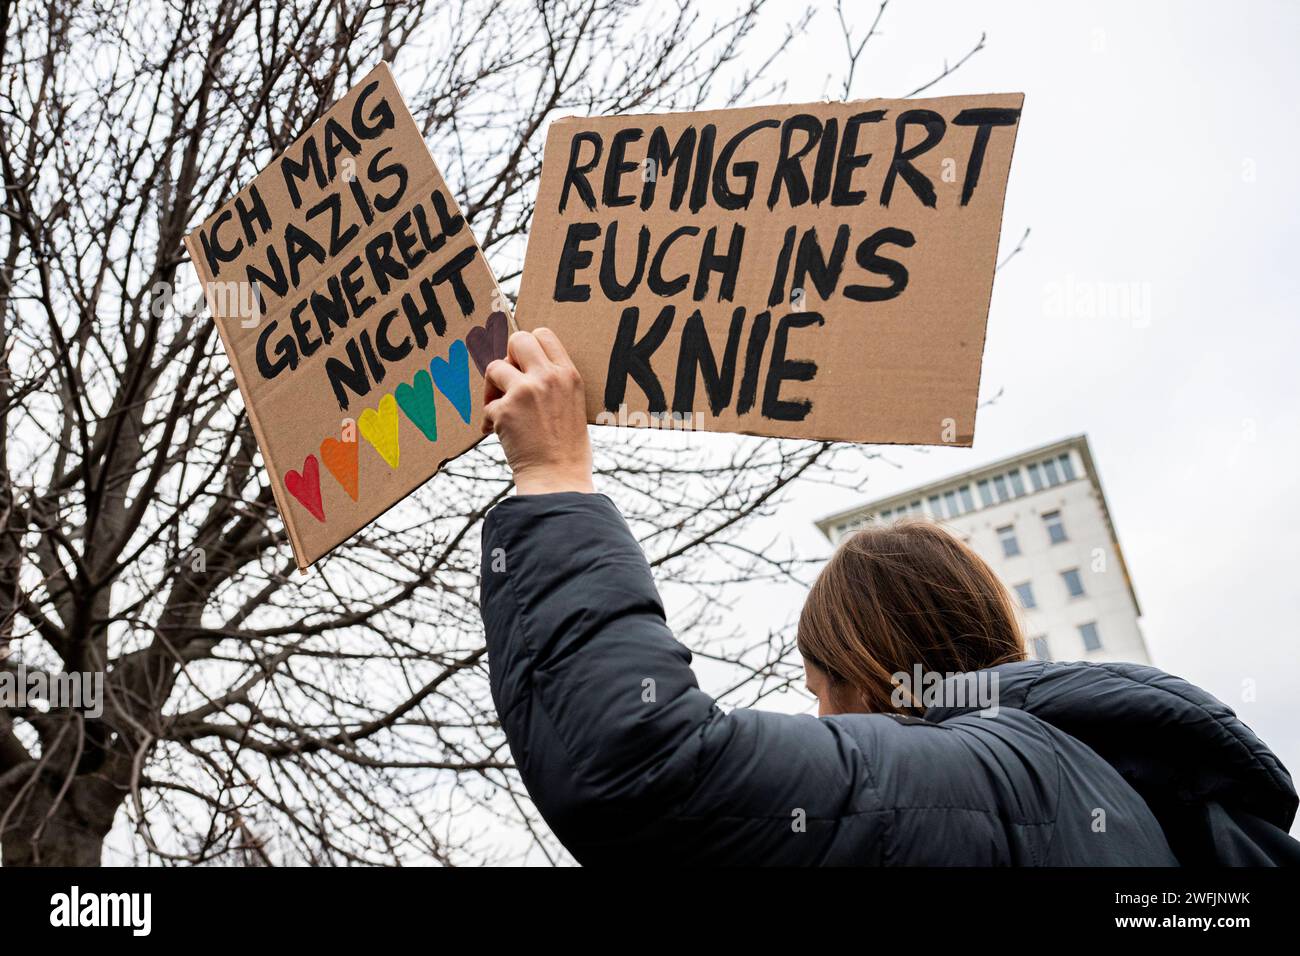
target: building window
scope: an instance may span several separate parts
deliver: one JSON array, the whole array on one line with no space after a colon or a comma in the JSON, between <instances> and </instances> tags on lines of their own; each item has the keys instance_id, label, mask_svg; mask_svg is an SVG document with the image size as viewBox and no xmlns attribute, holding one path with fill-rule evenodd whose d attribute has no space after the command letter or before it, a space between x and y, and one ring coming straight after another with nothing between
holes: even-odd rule
<instances>
[{"instance_id":1,"label":"building window","mask_svg":"<svg viewBox=\"0 0 1300 956\"><path fill-rule=\"evenodd\" d=\"M1060 479L1055 460L1049 459L1042 463L1048 486L1053 487L1060 483Z\"/></svg>"},{"instance_id":2,"label":"building window","mask_svg":"<svg viewBox=\"0 0 1300 956\"><path fill-rule=\"evenodd\" d=\"M1032 463L1027 466L1031 486L1034 491L1039 491L1044 487L1038 463Z\"/></svg>"},{"instance_id":3,"label":"building window","mask_svg":"<svg viewBox=\"0 0 1300 956\"><path fill-rule=\"evenodd\" d=\"M1023 608L1028 609L1032 609L1036 608L1036 602L1033 593L1031 582L1026 582L1021 584L1015 585L1014 589Z\"/></svg>"},{"instance_id":4,"label":"building window","mask_svg":"<svg viewBox=\"0 0 1300 956\"><path fill-rule=\"evenodd\" d=\"M1042 514L1042 518L1045 524L1048 534L1049 540L1052 545L1057 544L1067 541L1067 535L1059 511L1053 511Z\"/></svg>"},{"instance_id":5,"label":"building window","mask_svg":"<svg viewBox=\"0 0 1300 956\"><path fill-rule=\"evenodd\" d=\"M1074 480L1076 476L1070 455L1067 453L1061 455L1058 460L1060 464L1062 473L1066 481Z\"/></svg>"},{"instance_id":6,"label":"building window","mask_svg":"<svg viewBox=\"0 0 1300 956\"><path fill-rule=\"evenodd\" d=\"M1014 526L1006 526L996 529L1005 557L1017 556L1021 553L1015 533Z\"/></svg>"},{"instance_id":7,"label":"building window","mask_svg":"<svg viewBox=\"0 0 1300 956\"><path fill-rule=\"evenodd\" d=\"M1013 493L1017 497L1022 497L1026 493L1022 478L1019 469L1013 469L1008 475Z\"/></svg>"},{"instance_id":8,"label":"building window","mask_svg":"<svg viewBox=\"0 0 1300 956\"><path fill-rule=\"evenodd\" d=\"M1078 630L1083 640L1085 651L1091 651L1101 650L1102 646L1097 627L1095 621L1079 625Z\"/></svg>"},{"instance_id":9,"label":"building window","mask_svg":"<svg viewBox=\"0 0 1300 956\"><path fill-rule=\"evenodd\" d=\"M928 498L929 509L932 517L936 520L942 520L943 516L940 497L936 494Z\"/></svg>"},{"instance_id":10,"label":"building window","mask_svg":"<svg viewBox=\"0 0 1300 956\"><path fill-rule=\"evenodd\" d=\"M1084 595L1084 589L1081 578L1077 569L1070 569L1060 573L1066 585L1070 597L1075 598L1080 597Z\"/></svg>"},{"instance_id":11,"label":"building window","mask_svg":"<svg viewBox=\"0 0 1300 956\"><path fill-rule=\"evenodd\" d=\"M997 500L1000 503L1009 500L1009 495L1004 475L998 475L992 479Z\"/></svg>"},{"instance_id":12,"label":"building window","mask_svg":"<svg viewBox=\"0 0 1300 956\"><path fill-rule=\"evenodd\" d=\"M919 499L912 502L909 508L911 514L916 517L923 517L923 502Z\"/></svg>"},{"instance_id":13,"label":"building window","mask_svg":"<svg viewBox=\"0 0 1300 956\"><path fill-rule=\"evenodd\" d=\"M969 512L974 511L976 507L971 492L970 485L964 485L959 488L959 493L963 512Z\"/></svg>"},{"instance_id":14,"label":"building window","mask_svg":"<svg viewBox=\"0 0 1300 956\"><path fill-rule=\"evenodd\" d=\"M943 497L947 515L950 519L958 517L960 513L957 502L956 491L952 490L943 493Z\"/></svg>"},{"instance_id":15,"label":"building window","mask_svg":"<svg viewBox=\"0 0 1300 956\"><path fill-rule=\"evenodd\" d=\"M1046 636L1036 636L1031 638L1032 652L1034 657L1039 660L1046 661L1051 661L1052 659Z\"/></svg>"},{"instance_id":16,"label":"building window","mask_svg":"<svg viewBox=\"0 0 1300 956\"><path fill-rule=\"evenodd\" d=\"M994 501L991 493L989 481L986 479L982 479L977 482L978 491L982 503L984 507L993 507Z\"/></svg>"}]
</instances>

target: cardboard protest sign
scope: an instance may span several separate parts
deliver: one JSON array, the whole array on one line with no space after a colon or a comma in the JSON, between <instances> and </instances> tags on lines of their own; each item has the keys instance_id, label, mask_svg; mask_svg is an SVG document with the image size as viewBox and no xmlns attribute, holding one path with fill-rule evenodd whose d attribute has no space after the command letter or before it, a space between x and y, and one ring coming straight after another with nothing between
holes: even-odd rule
<instances>
[{"instance_id":1,"label":"cardboard protest sign","mask_svg":"<svg viewBox=\"0 0 1300 956\"><path fill-rule=\"evenodd\" d=\"M185 240L235 374L298 565L303 569L377 517L478 441L483 369L492 358L503 356L512 318L486 261L438 170L385 64L381 64L342 98L309 130Z\"/></svg>"},{"instance_id":2,"label":"cardboard protest sign","mask_svg":"<svg viewBox=\"0 0 1300 956\"><path fill-rule=\"evenodd\" d=\"M1006 187L1022 94L744 108L709 112L560 119L550 127L518 304L521 327L549 326L559 334L586 381L590 422L696 428L775 436L872 442L969 445L973 439L980 369Z\"/></svg>"}]
</instances>

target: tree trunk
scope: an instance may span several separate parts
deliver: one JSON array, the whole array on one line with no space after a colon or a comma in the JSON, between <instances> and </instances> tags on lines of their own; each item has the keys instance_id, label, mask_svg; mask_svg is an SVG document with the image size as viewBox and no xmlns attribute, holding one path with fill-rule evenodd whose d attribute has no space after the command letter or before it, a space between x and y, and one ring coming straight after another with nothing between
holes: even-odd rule
<instances>
[{"instance_id":1,"label":"tree trunk","mask_svg":"<svg viewBox=\"0 0 1300 956\"><path fill-rule=\"evenodd\" d=\"M57 800L61 781L43 781L36 784L23 798L21 807L16 809L0 838L0 862L4 866L66 866L87 867L100 865L104 839L112 825L117 803L107 806L102 793L89 792L85 784L75 781L61 800Z\"/></svg>"}]
</instances>

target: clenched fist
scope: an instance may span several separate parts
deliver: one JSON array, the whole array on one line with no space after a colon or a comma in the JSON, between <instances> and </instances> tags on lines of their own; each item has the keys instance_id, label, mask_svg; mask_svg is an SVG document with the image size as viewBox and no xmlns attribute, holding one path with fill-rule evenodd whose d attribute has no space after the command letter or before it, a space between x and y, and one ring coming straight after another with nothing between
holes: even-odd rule
<instances>
[{"instance_id":1,"label":"clenched fist","mask_svg":"<svg viewBox=\"0 0 1300 956\"><path fill-rule=\"evenodd\" d=\"M506 359L492 361L485 370L484 418L483 431L499 435L519 494L541 494L565 491L592 492L592 456L587 429L582 379L556 335L548 329L540 328L534 332L518 331L509 338Z\"/></svg>"}]
</instances>

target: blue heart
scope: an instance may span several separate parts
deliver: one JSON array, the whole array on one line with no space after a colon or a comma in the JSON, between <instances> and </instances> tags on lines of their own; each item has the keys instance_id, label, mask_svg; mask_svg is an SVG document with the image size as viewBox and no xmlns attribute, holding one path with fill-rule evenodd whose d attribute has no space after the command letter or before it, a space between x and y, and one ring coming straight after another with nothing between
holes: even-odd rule
<instances>
[{"instance_id":1,"label":"blue heart","mask_svg":"<svg viewBox=\"0 0 1300 956\"><path fill-rule=\"evenodd\" d=\"M429 372L421 370L415 374L412 384L399 383L395 390L395 397L399 406L406 415L420 430L429 441L437 442L436 408L433 387Z\"/></svg>"},{"instance_id":2,"label":"blue heart","mask_svg":"<svg viewBox=\"0 0 1300 956\"><path fill-rule=\"evenodd\" d=\"M469 381L469 353L464 341L458 339L451 344L447 360L435 356L430 362L430 372L437 387L453 405L465 423L470 422L471 408L471 395Z\"/></svg>"}]
</instances>

